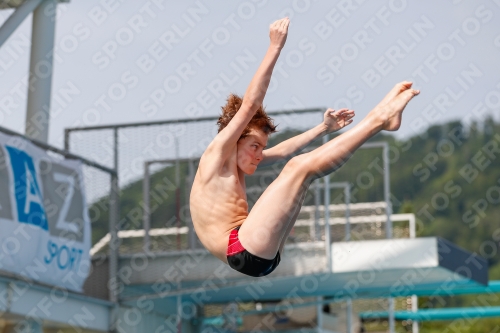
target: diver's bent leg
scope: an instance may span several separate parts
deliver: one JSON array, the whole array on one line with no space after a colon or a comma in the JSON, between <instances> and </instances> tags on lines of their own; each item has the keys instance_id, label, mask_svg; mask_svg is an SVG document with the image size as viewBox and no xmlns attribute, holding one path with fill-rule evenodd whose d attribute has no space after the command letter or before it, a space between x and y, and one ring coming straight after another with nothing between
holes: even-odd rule
<instances>
[{"instance_id":1,"label":"diver's bent leg","mask_svg":"<svg viewBox=\"0 0 500 333\"><path fill-rule=\"evenodd\" d=\"M402 83L399 90L395 89L390 97L388 103L384 98L384 104L376 107L358 124L351 129L311 152L294 157L288 162L276 180L268 187L257 201L239 231L239 239L241 243L250 253L265 259L273 259L278 251L282 246L290 226L288 222L292 220L298 208L302 203L301 199L310 183L316 178L321 177L341 167L360 146L373 136L382 130L393 130L398 129L401 121L401 114L406 104L419 92L409 88L411 84Z\"/></svg>"}]
</instances>

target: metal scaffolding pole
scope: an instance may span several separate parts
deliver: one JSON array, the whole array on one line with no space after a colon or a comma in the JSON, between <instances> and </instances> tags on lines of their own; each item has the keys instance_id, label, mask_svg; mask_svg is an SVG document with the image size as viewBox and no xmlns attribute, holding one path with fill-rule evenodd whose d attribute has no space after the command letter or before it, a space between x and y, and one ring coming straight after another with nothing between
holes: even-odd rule
<instances>
[{"instance_id":1,"label":"metal scaffolding pole","mask_svg":"<svg viewBox=\"0 0 500 333\"><path fill-rule=\"evenodd\" d=\"M350 191L350 187L349 183L346 183L344 188L344 192L346 208L345 216L346 220L345 229L345 235L344 240L346 241L350 241L351 237L350 216L350 199L351 195Z\"/></svg>"},{"instance_id":2,"label":"metal scaffolding pole","mask_svg":"<svg viewBox=\"0 0 500 333\"><path fill-rule=\"evenodd\" d=\"M392 236L392 222L391 218L392 212L392 205L390 199L390 181L389 174L390 176L389 167L389 144L386 142L374 142L370 143L366 143L360 147L365 149L378 147L383 149L383 160L384 194L384 200L386 203L386 238L391 240ZM388 310L389 316L389 333L395 333L394 301L393 297L388 299L389 306Z\"/></svg>"},{"instance_id":3,"label":"metal scaffolding pole","mask_svg":"<svg viewBox=\"0 0 500 333\"><path fill-rule=\"evenodd\" d=\"M150 180L149 167L150 163L146 161L144 164L144 168L143 191L143 222L144 236L143 251L147 253L150 252Z\"/></svg>"},{"instance_id":4,"label":"metal scaffolding pole","mask_svg":"<svg viewBox=\"0 0 500 333\"><path fill-rule=\"evenodd\" d=\"M114 169L116 173L112 175L109 205L110 212L109 215L109 231L110 235L109 254L109 300L115 304L110 313L110 324L111 332L117 332L116 322L117 323L119 309L118 300L118 264L118 259L120 240L118 236L119 226L119 190L118 167L118 130L115 128L113 132L114 152Z\"/></svg>"},{"instance_id":5,"label":"metal scaffolding pole","mask_svg":"<svg viewBox=\"0 0 500 333\"><path fill-rule=\"evenodd\" d=\"M387 218L386 227L386 238L391 240L392 236L392 222L390 218L392 214L392 206L390 198L390 187L389 156L389 146L387 142L383 142L383 155L384 177L384 200L386 203L386 214Z\"/></svg>"},{"instance_id":6,"label":"metal scaffolding pole","mask_svg":"<svg viewBox=\"0 0 500 333\"><path fill-rule=\"evenodd\" d=\"M181 228L180 213L181 206L180 203L180 173L179 150L179 141L174 137L175 151L175 160L176 158L175 167L175 184L176 188L175 193L175 210L176 224L177 228ZM179 233L177 233L177 248L179 251L182 247L181 237Z\"/></svg>"},{"instance_id":7,"label":"metal scaffolding pole","mask_svg":"<svg viewBox=\"0 0 500 333\"><path fill-rule=\"evenodd\" d=\"M186 201L189 205L190 195L190 191L194 182L195 172L194 160L189 160L188 163L188 169L189 171L187 191L186 190L187 199ZM189 221L188 219L189 227L188 235L189 241L189 248L191 249L195 249L196 245L196 235L194 231L194 226L192 220L191 215L189 215Z\"/></svg>"},{"instance_id":8,"label":"metal scaffolding pole","mask_svg":"<svg viewBox=\"0 0 500 333\"><path fill-rule=\"evenodd\" d=\"M387 218L386 225L386 239L392 239L392 223L391 219L392 211L392 206L390 198L389 159L389 146L387 142L384 142L383 149L383 155L384 177L384 199L386 203L386 214ZM395 331L394 299L389 297L389 310L388 308L389 316L389 332L394 333Z\"/></svg>"},{"instance_id":9,"label":"metal scaffolding pole","mask_svg":"<svg viewBox=\"0 0 500 333\"><path fill-rule=\"evenodd\" d=\"M325 240L326 252L328 272L332 272L332 265L331 242L331 231L329 218L330 218L329 206L330 204L330 175L328 174L323 177L324 179L324 203L325 207L324 211L325 227ZM323 145L329 141L329 136L328 134L323 137Z\"/></svg>"},{"instance_id":10,"label":"metal scaffolding pole","mask_svg":"<svg viewBox=\"0 0 500 333\"><path fill-rule=\"evenodd\" d=\"M347 333L354 333L352 330L352 299L348 298L346 302L346 319Z\"/></svg>"},{"instance_id":11,"label":"metal scaffolding pole","mask_svg":"<svg viewBox=\"0 0 500 333\"><path fill-rule=\"evenodd\" d=\"M177 333L181 333L182 331L182 298L180 295L176 297L177 315L176 321L177 325Z\"/></svg>"},{"instance_id":12,"label":"metal scaffolding pole","mask_svg":"<svg viewBox=\"0 0 500 333\"><path fill-rule=\"evenodd\" d=\"M23 22L26 17L38 7L42 0L27 0L18 7L9 17L0 28L0 48L4 44L6 40L10 37L17 28Z\"/></svg>"},{"instance_id":13,"label":"metal scaffolding pole","mask_svg":"<svg viewBox=\"0 0 500 333\"><path fill-rule=\"evenodd\" d=\"M53 59L57 0L44 0L33 12L32 39L27 105L25 132L28 137L44 142L48 141L50 113L51 88L52 84Z\"/></svg>"},{"instance_id":14,"label":"metal scaffolding pole","mask_svg":"<svg viewBox=\"0 0 500 333\"><path fill-rule=\"evenodd\" d=\"M345 234L344 241L351 241L350 214L350 201L351 195L350 188L350 184L346 183L344 188L344 192L346 208L345 216L346 220L345 229ZM346 324L348 333L352 333L352 316L353 312L352 305L352 299L349 298L346 302L347 308L346 306L347 317Z\"/></svg>"},{"instance_id":15,"label":"metal scaffolding pole","mask_svg":"<svg viewBox=\"0 0 500 333\"><path fill-rule=\"evenodd\" d=\"M409 224L410 238L413 238L412 239L416 237L416 219L414 214L408 214L409 218ZM411 303L413 313L418 311L418 296L416 295L412 295L411 298ZM412 325L412 333L419 333L419 323L417 320L413 320Z\"/></svg>"},{"instance_id":16,"label":"metal scaffolding pole","mask_svg":"<svg viewBox=\"0 0 500 333\"><path fill-rule=\"evenodd\" d=\"M319 178L315 180L314 181L314 201L315 205L314 224L312 229L311 227L311 239L314 241L319 241L321 238L321 233L319 224L320 214L319 210L320 202L320 180Z\"/></svg>"},{"instance_id":17,"label":"metal scaffolding pole","mask_svg":"<svg viewBox=\"0 0 500 333\"><path fill-rule=\"evenodd\" d=\"M118 232L119 228L118 224L119 216L119 193L118 176L116 173L112 178L111 183L109 223L110 242L109 251L109 279L112 281L110 289L109 300L112 302L117 302L118 298L116 281L117 277L119 244ZM117 150L118 140L118 132L115 128L114 133L114 169L118 171L118 154Z\"/></svg>"}]
</instances>

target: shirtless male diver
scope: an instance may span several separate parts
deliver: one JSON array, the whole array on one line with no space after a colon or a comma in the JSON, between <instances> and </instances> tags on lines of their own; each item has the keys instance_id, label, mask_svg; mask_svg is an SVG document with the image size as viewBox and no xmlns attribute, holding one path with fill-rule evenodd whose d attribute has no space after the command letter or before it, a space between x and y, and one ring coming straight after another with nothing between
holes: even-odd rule
<instances>
[{"instance_id":1,"label":"shirtless male diver","mask_svg":"<svg viewBox=\"0 0 500 333\"><path fill-rule=\"evenodd\" d=\"M265 56L244 95L243 100L231 95L219 121L219 132L201 157L190 195L190 209L195 230L202 244L215 256L237 271L252 276L263 276L269 274L277 267L286 240L296 220L308 187L314 179L326 175L341 167L357 148L381 130L395 131L400 127L403 110L407 104L419 91L411 88L412 82L399 82L362 121L351 129L312 151L292 157L286 164L280 174L267 188L249 213L245 188L245 175L253 174L259 164L266 164L291 157L317 138L351 124L354 111L344 109L336 111L328 109L321 124L270 149L266 149L269 134L275 129L263 110L262 105L276 61L285 43L290 19L284 18L270 25L270 45ZM230 103L238 108L235 112L227 112ZM220 126L224 117L231 117L225 126ZM257 116L260 120L254 123Z\"/></svg>"}]
</instances>

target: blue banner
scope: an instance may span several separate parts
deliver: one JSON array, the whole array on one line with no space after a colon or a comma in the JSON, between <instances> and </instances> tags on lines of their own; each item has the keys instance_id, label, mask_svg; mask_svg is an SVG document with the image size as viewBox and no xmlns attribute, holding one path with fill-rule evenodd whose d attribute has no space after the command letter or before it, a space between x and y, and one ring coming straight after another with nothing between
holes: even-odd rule
<instances>
[{"instance_id":1,"label":"blue banner","mask_svg":"<svg viewBox=\"0 0 500 333\"><path fill-rule=\"evenodd\" d=\"M0 269L48 284L77 291L81 291L89 272L90 264L91 229L86 204L81 163L75 160L64 160L56 159L26 140L5 135L0 133L0 245Z\"/></svg>"}]
</instances>

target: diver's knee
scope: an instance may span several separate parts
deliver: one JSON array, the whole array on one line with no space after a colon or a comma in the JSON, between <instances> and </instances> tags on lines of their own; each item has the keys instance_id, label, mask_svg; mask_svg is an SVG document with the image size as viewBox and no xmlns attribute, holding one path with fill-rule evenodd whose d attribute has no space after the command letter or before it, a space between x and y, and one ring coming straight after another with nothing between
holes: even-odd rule
<instances>
[{"instance_id":1,"label":"diver's knee","mask_svg":"<svg viewBox=\"0 0 500 333\"><path fill-rule=\"evenodd\" d=\"M287 162L282 172L286 174L291 174L295 176L302 175L306 176L308 171L306 165L306 161L302 154L294 157Z\"/></svg>"}]
</instances>

